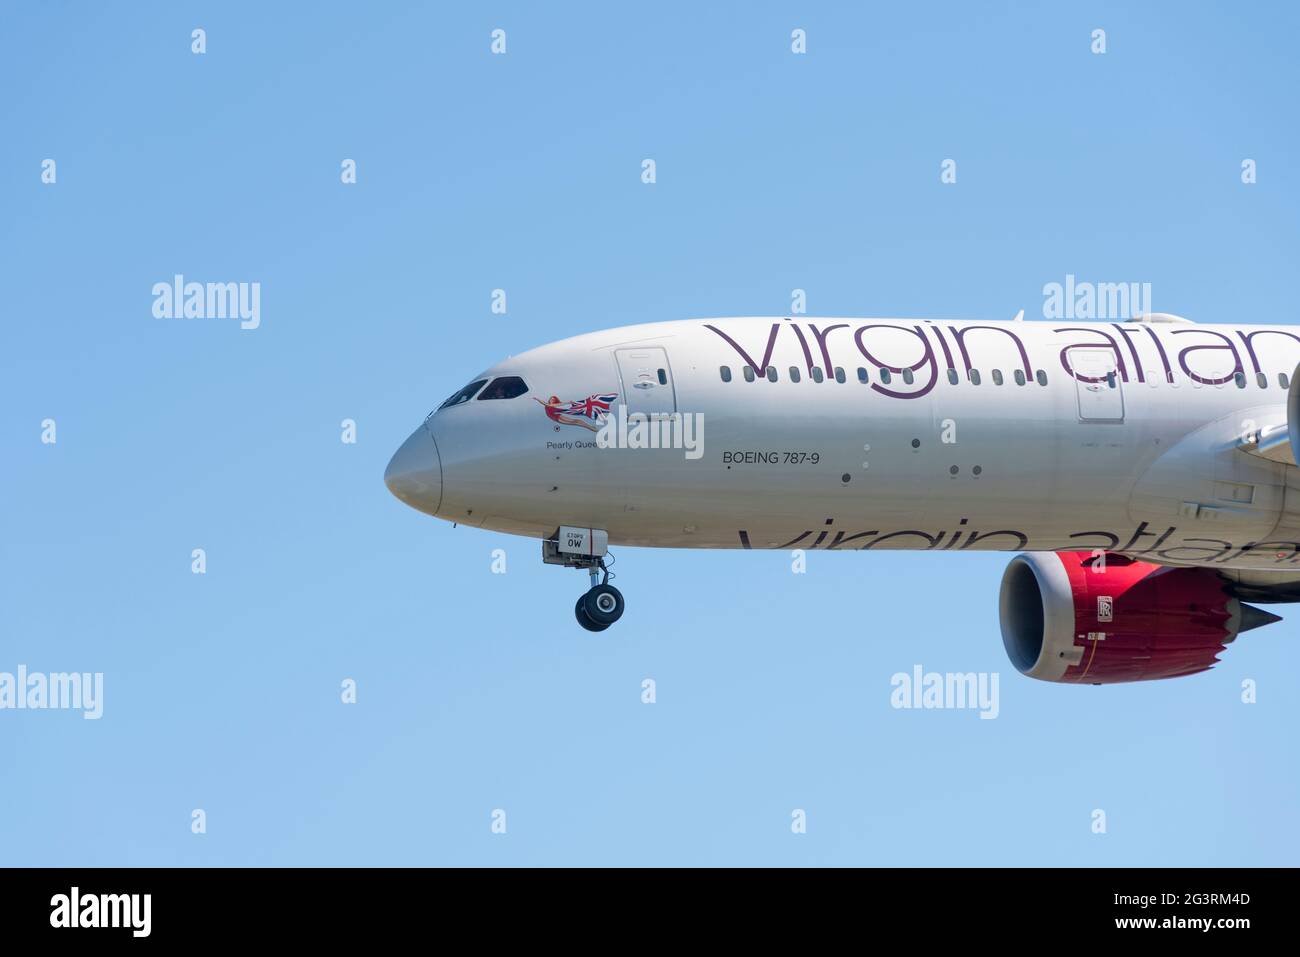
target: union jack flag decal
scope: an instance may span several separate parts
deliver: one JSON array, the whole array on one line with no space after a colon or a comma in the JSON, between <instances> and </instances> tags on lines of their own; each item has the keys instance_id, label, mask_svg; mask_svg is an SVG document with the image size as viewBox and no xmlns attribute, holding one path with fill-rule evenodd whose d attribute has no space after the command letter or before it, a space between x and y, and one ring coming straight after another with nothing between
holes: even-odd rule
<instances>
[{"instance_id":1,"label":"union jack flag decal","mask_svg":"<svg viewBox=\"0 0 1300 957\"><path fill-rule=\"evenodd\" d=\"M546 403L539 399L534 400L542 404L548 417L553 421L560 424L580 426L597 432L611 410L611 406L619 393L601 393L590 395L581 400L563 401L553 394Z\"/></svg>"}]
</instances>

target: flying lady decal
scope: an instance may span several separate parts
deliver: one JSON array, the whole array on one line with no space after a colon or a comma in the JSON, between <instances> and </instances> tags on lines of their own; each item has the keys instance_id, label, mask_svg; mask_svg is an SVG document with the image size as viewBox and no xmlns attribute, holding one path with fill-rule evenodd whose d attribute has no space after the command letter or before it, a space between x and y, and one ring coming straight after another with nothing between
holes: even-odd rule
<instances>
[{"instance_id":1,"label":"flying lady decal","mask_svg":"<svg viewBox=\"0 0 1300 957\"><path fill-rule=\"evenodd\" d=\"M573 425L585 428L595 432L599 431L611 409L611 405L619 393L589 395L586 399L566 402L553 395L545 403L540 399L533 399L542 404L547 416L556 423L555 430L559 432L559 425Z\"/></svg>"}]
</instances>

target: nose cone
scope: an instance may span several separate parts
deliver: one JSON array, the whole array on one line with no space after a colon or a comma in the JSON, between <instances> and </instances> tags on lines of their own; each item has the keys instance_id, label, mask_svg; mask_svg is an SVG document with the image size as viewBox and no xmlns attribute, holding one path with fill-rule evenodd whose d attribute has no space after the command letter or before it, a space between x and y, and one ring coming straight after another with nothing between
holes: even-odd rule
<instances>
[{"instance_id":1,"label":"nose cone","mask_svg":"<svg viewBox=\"0 0 1300 957\"><path fill-rule=\"evenodd\" d=\"M391 493L405 504L432 515L436 513L440 504L442 489L441 464L436 445L431 433L422 425L410 435L393 456L385 470L384 481Z\"/></svg>"}]
</instances>

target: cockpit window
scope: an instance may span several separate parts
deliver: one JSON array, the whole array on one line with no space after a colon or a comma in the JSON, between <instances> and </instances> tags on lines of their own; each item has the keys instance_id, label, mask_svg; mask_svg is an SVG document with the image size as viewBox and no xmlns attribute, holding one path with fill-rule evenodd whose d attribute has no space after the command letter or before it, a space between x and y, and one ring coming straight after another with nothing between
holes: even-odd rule
<instances>
[{"instance_id":1,"label":"cockpit window","mask_svg":"<svg viewBox=\"0 0 1300 957\"><path fill-rule=\"evenodd\" d=\"M528 391L528 387L522 378L515 376L498 377L478 396L478 400L509 399L523 395Z\"/></svg>"},{"instance_id":2,"label":"cockpit window","mask_svg":"<svg viewBox=\"0 0 1300 957\"><path fill-rule=\"evenodd\" d=\"M438 411L444 409L461 404L470 400L488 380L486 379L481 379L472 382L451 396L438 407Z\"/></svg>"}]
</instances>

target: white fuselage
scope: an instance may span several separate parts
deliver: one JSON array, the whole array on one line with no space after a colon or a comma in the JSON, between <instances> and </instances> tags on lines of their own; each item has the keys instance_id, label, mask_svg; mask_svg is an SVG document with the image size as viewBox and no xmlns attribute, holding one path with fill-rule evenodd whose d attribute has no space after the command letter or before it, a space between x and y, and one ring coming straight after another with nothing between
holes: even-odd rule
<instances>
[{"instance_id":1,"label":"white fuselage","mask_svg":"<svg viewBox=\"0 0 1300 957\"><path fill-rule=\"evenodd\" d=\"M564 525L605 529L610 543L658 547L1086 551L1122 552L1156 562L1300 574L1300 487L1293 466L1241 451L1243 435L1286 422L1290 379L1300 361L1300 337L1281 326L1204 326L1185 322L985 322L796 318L693 320L621 328L564 340L513 357L475 378L520 377L527 392L493 401L475 397L431 414L389 465L389 485L406 503L450 521L544 539ZM669 416L692 415L698 458L682 448L601 448L596 441L605 399L613 410Z\"/></svg>"}]
</instances>

